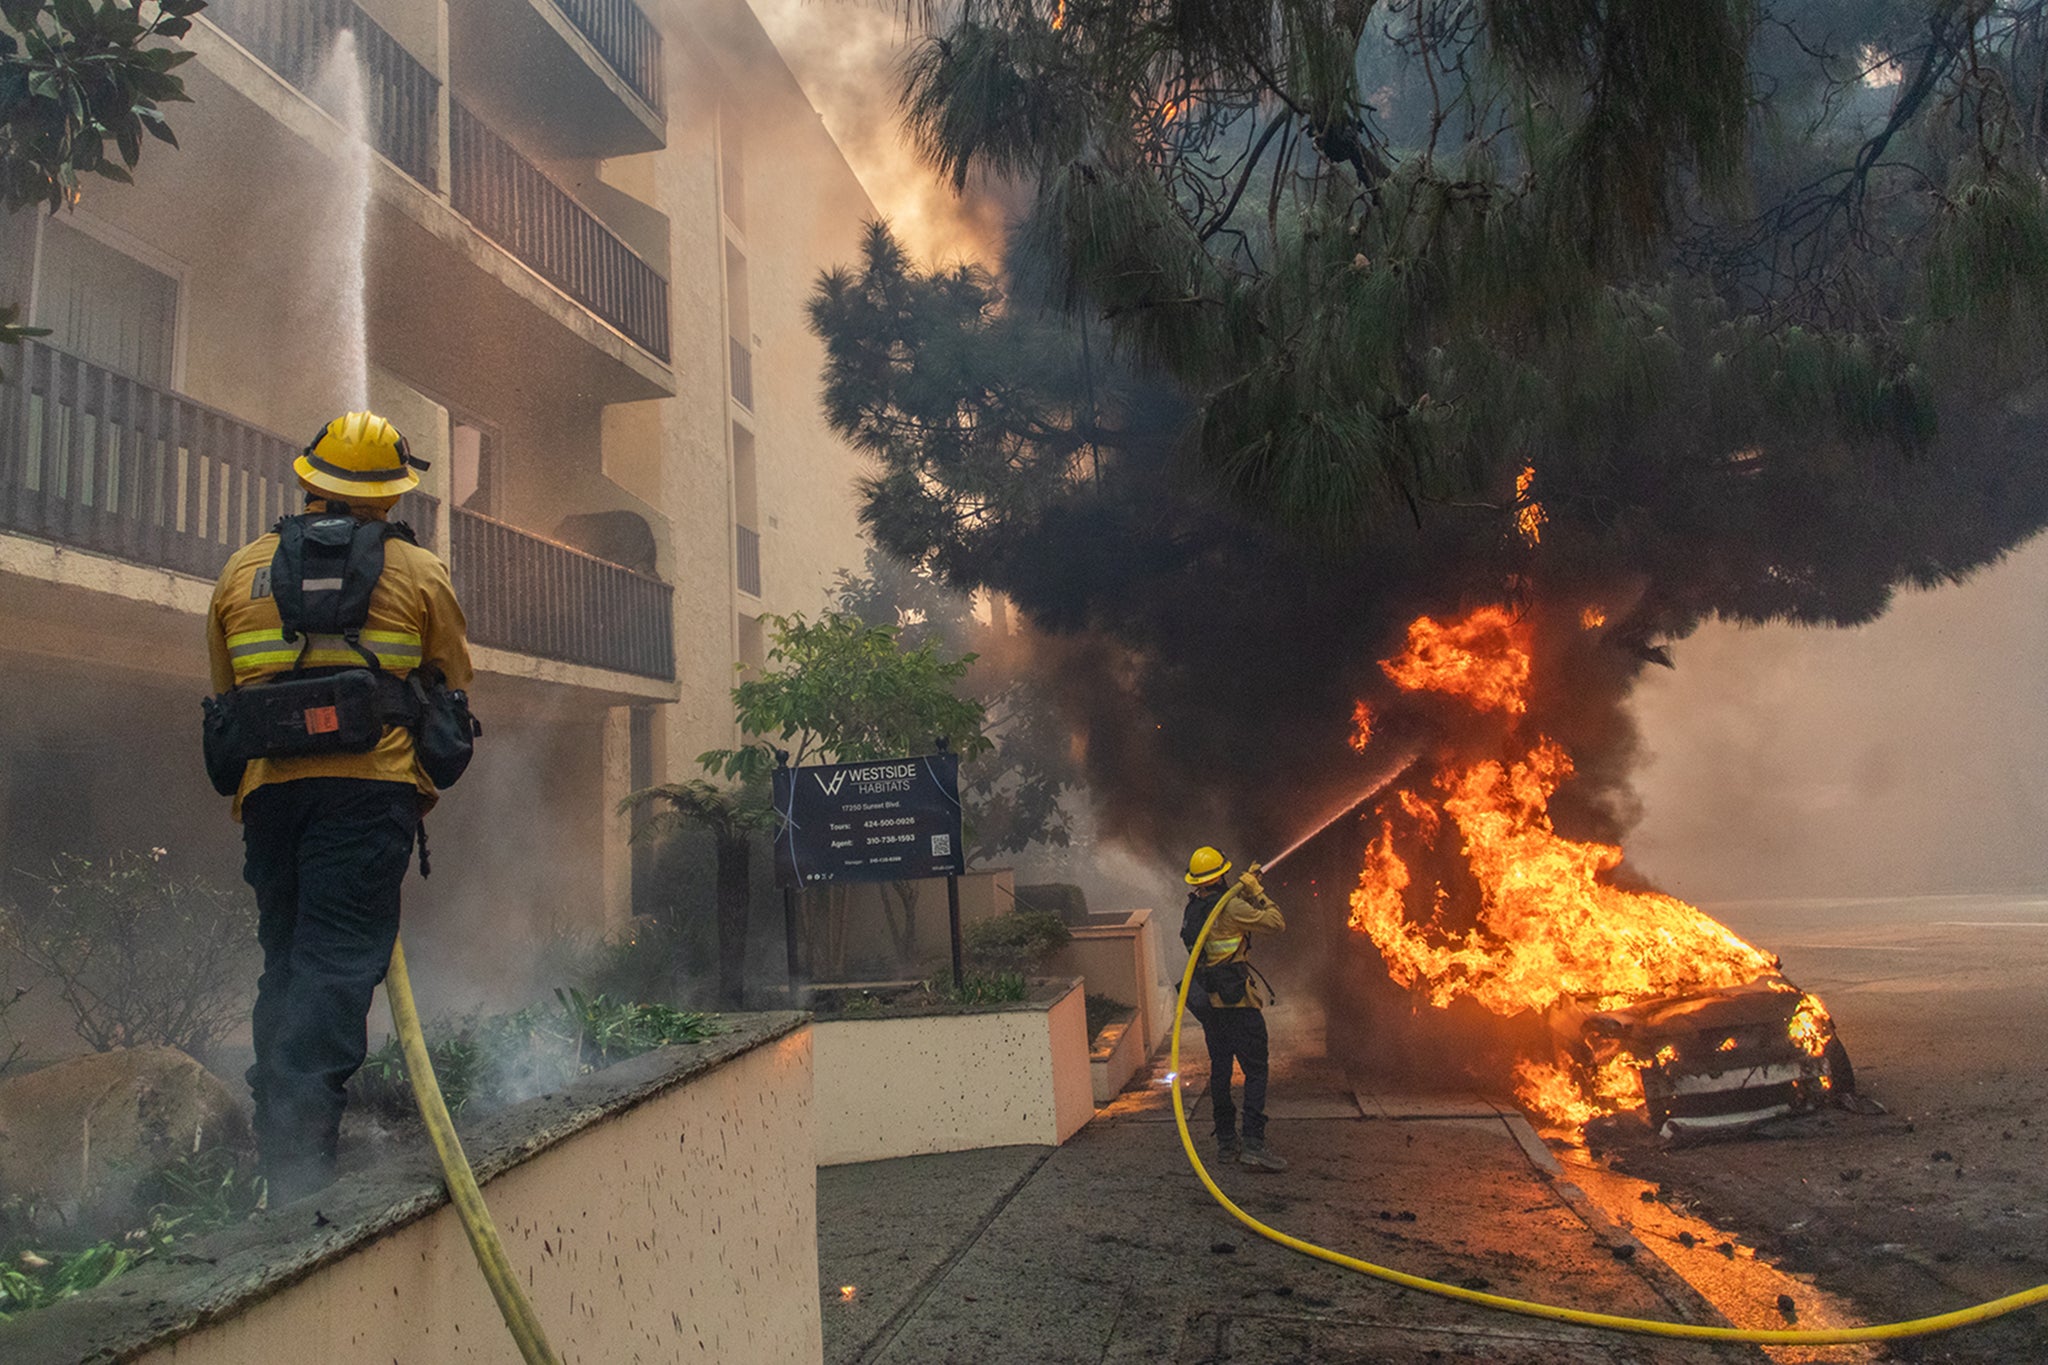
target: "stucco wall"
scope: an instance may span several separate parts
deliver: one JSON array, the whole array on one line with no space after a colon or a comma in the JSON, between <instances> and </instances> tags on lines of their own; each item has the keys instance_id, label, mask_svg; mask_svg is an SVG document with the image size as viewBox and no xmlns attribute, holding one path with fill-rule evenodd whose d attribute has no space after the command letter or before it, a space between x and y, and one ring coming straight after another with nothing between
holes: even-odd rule
<instances>
[{"instance_id":1,"label":"stucco wall","mask_svg":"<svg viewBox=\"0 0 2048 1365\"><path fill-rule=\"evenodd\" d=\"M1142 1056L1148 1056L1164 1044L1171 1022L1175 986L1162 980L1158 931L1151 909L1137 909L1120 925L1073 927L1071 942L1051 959L1050 970L1084 977L1087 993L1101 995L1138 1009L1135 1025Z\"/></svg>"},{"instance_id":2,"label":"stucco wall","mask_svg":"<svg viewBox=\"0 0 2048 1365\"><path fill-rule=\"evenodd\" d=\"M567 1095L529 1106L542 1132L496 1129L471 1143L491 1212L553 1344L564 1362L800 1362L821 1358L810 1093L812 1042L798 1015L742 1017L753 1041L676 1082L668 1076L693 1050L669 1048L577 1083ZM121 1358L161 1365L271 1365L283 1359L366 1365L501 1362L516 1357L458 1223L424 1165L406 1180L362 1174L240 1230L241 1244L198 1243L188 1266L139 1270L99 1291L0 1327L0 1359L27 1361ZM625 1089L595 1103L592 1091Z\"/></svg>"},{"instance_id":3,"label":"stucco wall","mask_svg":"<svg viewBox=\"0 0 2048 1365\"><path fill-rule=\"evenodd\" d=\"M816 1047L815 1120L817 1163L827 1165L1004 1145L1063 1143L1093 1116L1084 994L1078 981L1051 1003L956 1015L817 1021L813 1026Z\"/></svg>"}]
</instances>

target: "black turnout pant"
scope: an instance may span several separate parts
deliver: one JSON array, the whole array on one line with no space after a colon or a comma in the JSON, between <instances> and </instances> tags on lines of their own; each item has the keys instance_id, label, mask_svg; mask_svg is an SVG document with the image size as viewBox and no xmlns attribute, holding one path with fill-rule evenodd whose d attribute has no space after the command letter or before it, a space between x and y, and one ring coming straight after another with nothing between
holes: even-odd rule
<instances>
[{"instance_id":1,"label":"black turnout pant","mask_svg":"<svg viewBox=\"0 0 2048 1365\"><path fill-rule=\"evenodd\" d=\"M263 786L244 800L245 877L257 896L263 965L252 1021L255 1062L246 1075L253 1093L259 1154L278 1198L324 1183L332 1174L346 1082L362 1064L367 1048L366 1018L374 989L383 980L398 930L400 889L420 822L419 796L411 783L325 776Z\"/></svg>"},{"instance_id":2,"label":"black turnout pant","mask_svg":"<svg viewBox=\"0 0 2048 1365\"><path fill-rule=\"evenodd\" d=\"M1193 1011L1204 1029L1210 1062L1209 1094L1216 1138L1225 1139L1238 1135L1238 1111L1232 1096L1233 1065L1242 1069L1244 1079L1242 1136L1249 1142L1261 1142L1266 1128L1265 1103L1268 1079L1268 1032L1261 1008L1222 1008L1206 1005Z\"/></svg>"}]
</instances>

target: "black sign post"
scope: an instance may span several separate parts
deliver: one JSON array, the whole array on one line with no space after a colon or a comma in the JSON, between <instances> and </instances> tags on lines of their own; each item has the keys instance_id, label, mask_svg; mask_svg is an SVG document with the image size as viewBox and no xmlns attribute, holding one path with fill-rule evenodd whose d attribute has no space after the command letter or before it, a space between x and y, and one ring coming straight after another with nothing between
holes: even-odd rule
<instances>
[{"instance_id":1,"label":"black sign post","mask_svg":"<svg viewBox=\"0 0 2048 1365\"><path fill-rule=\"evenodd\" d=\"M962 982L957 879L964 871L961 808L958 793L958 758L940 741L937 753L924 756L844 764L778 768L773 775L773 801L779 820L775 843L777 881L790 904L796 889L832 881L895 881L947 877L956 989ZM794 962L794 929L792 920L790 954Z\"/></svg>"}]
</instances>

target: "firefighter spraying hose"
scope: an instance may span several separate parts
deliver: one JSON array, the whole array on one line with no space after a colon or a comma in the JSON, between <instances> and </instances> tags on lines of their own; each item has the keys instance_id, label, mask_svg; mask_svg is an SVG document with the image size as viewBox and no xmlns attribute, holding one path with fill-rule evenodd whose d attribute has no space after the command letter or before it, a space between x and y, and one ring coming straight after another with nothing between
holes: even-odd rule
<instances>
[{"instance_id":1,"label":"firefighter spraying hose","mask_svg":"<svg viewBox=\"0 0 2048 1365\"><path fill-rule=\"evenodd\" d=\"M324 426L293 464L307 507L233 555L219 578L206 620L214 694L204 700L204 755L209 777L244 827L245 875L256 895L263 962L251 1027L255 1061L249 1070L259 1162L274 1208L315 1193L334 1179L346 1085L367 1054L366 1017L376 985L385 982L412 1087L479 1266L528 1365L557 1360L505 1256L440 1096L420 1029L398 934L400 885L416 848L423 877L429 868L423 818L443 790L463 775L480 731L467 706L471 669L464 618L445 565L388 514L427 466L390 423L370 412L350 412Z\"/></svg>"},{"instance_id":2,"label":"firefighter spraying hose","mask_svg":"<svg viewBox=\"0 0 2048 1365\"><path fill-rule=\"evenodd\" d=\"M1293 853L1369 797L1367 793L1266 864L1251 863L1228 893L1210 898L1198 926L1184 922L1183 937L1191 952L1178 991L1169 1056L1169 1078L1178 1135L1193 1172L1214 1200L1230 1215L1258 1235L1292 1251L1399 1286L1487 1308L1601 1330L1660 1337L1770 1345L1817 1346L1900 1339L1930 1335L1989 1320L2048 1300L2048 1283L1952 1312L1901 1322L1840 1329L1751 1329L1667 1322L1597 1312L1512 1298L1420 1277L1322 1247L1268 1226L1226 1196L1201 1160L1189 1126L1182 1086L1180 1054L1183 1021L1190 1008L1190 992L1205 967L1212 933L1239 898L1265 899L1259 875ZM1216 849L1204 847L1192 857L1187 881L1198 886L1197 871L1227 874L1230 864Z\"/></svg>"}]
</instances>

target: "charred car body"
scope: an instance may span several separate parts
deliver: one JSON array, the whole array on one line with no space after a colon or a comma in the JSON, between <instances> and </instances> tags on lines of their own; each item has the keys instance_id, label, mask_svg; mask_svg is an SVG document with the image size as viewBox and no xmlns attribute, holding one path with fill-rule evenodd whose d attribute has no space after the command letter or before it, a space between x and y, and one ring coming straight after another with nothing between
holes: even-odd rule
<instances>
[{"instance_id":1,"label":"charred car body","mask_svg":"<svg viewBox=\"0 0 2048 1365\"><path fill-rule=\"evenodd\" d=\"M1634 1067L1640 1080L1649 1126L1667 1141L1693 1141L1745 1133L1770 1119L1817 1110L1854 1092L1854 1076L1848 1057L1820 1000L1772 973L1740 985L1665 997L1594 1013L1569 1011L1566 1019L1553 1018L1554 1029L1576 1024L1575 1060L1596 1070L1621 1065Z\"/></svg>"}]
</instances>

